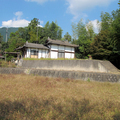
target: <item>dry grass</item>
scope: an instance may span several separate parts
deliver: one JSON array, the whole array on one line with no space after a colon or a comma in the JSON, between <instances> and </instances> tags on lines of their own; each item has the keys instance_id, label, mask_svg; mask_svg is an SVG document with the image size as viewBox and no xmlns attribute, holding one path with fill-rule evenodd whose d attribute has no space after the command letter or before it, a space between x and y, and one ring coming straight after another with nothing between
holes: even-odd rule
<instances>
[{"instance_id":1,"label":"dry grass","mask_svg":"<svg viewBox=\"0 0 120 120\"><path fill-rule=\"evenodd\" d=\"M54 78L49 78L36 76L20 75L0 75L0 120L34 120L82 120L120 120L120 84L118 83L105 83L82 81L77 81L68 79Z\"/></svg>"},{"instance_id":2,"label":"dry grass","mask_svg":"<svg viewBox=\"0 0 120 120\"><path fill-rule=\"evenodd\" d=\"M0 60L0 67L10 67L15 68L16 67L15 63L9 62L2 60Z\"/></svg>"}]
</instances>

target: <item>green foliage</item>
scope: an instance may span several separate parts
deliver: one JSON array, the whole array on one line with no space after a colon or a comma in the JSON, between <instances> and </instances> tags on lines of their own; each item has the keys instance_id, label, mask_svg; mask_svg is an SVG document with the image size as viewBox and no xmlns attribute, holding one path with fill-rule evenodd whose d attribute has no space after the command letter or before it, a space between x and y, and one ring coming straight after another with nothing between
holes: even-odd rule
<instances>
[{"instance_id":1,"label":"green foliage","mask_svg":"<svg viewBox=\"0 0 120 120\"><path fill-rule=\"evenodd\" d=\"M109 37L109 31L105 30L107 31L102 31L96 36L94 41L91 45L91 51L93 58L100 59L108 59L109 57L112 53L113 48L113 44L111 43L111 39Z\"/></svg>"},{"instance_id":2,"label":"green foliage","mask_svg":"<svg viewBox=\"0 0 120 120\"><path fill-rule=\"evenodd\" d=\"M88 57L89 52L90 54L90 45L94 38L95 34L94 32L92 23L86 24L84 24L82 19L77 23L79 24L72 24L74 39L73 43L77 44L78 46L79 44L79 47L76 51L76 57L79 58L87 59ZM87 25L87 30L86 28Z\"/></svg>"},{"instance_id":3,"label":"green foliage","mask_svg":"<svg viewBox=\"0 0 120 120\"><path fill-rule=\"evenodd\" d=\"M90 78L88 78L87 81L90 82Z\"/></svg>"},{"instance_id":4,"label":"green foliage","mask_svg":"<svg viewBox=\"0 0 120 120\"><path fill-rule=\"evenodd\" d=\"M105 12L104 14L102 11L101 16L101 29L102 31L110 29L112 21L113 21L112 17L109 13Z\"/></svg>"},{"instance_id":5,"label":"green foliage","mask_svg":"<svg viewBox=\"0 0 120 120\"><path fill-rule=\"evenodd\" d=\"M61 40L62 36L62 29L56 24L58 23L54 23L52 20L52 23L47 22L47 24L46 22L44 29L45 27L46 36L51 38L52 39L56 40L57 39Z\"/></svg>"},{"instance_id":6,"label":"green foliage","mask_svg":"<svg viewBox=\"0 0 120 120\"><path fill-rule=\"evenodd\" d=\"M15 32L11 32L10 37L11 38L9 38L7 43L2 43L2 51L11 52L15 52L15 48L17 48L24 45L25 42L27 41L31 43L34 43L45 44L45 42L47 39L49 37L55 40L57 39L61 39L62 37L62 29L57 25L58 24L53 22L49 24L49 22L46 23L45 27L40 27L39 24L40 24L37 18L32 19L28 26L23 28L21 27ZM7 60L9 60L15 56L12 55L7 55Z\"/></svg>"},{"instance_id":7,"label":"green foliage","mask_svg":"<svg viewBox=\"0 0 120 120\"><path fill-rule=\"evenodd\" d=\"M101 30L97 36L95 38L91 45L90 50L91 53L94 59L108 60L112 62L116 67L120 68L120 62L119 64L120 54L120 31L119 33L120 29L120 11L118 8L116 11L112 11L112 13L110 14L106 12L104 14L102 11L101 16Z\"/></svg>"},{"instance_id":8,"label":"green foliage","mask_svg":"<svg viewBox=\"0 0 120 120\"><path fill-rule=\"evenodd\" d=\"M3 37L0 32L0 44L1 44L3 40Z\"/></svg>"},{"instance_id":9,"label":"green foliage","mask_svg":"<svg viewBox=\"0 0 120 120\"><path fill-rule=\"evenodd\" d=\"M2 41L3 37L0 32L0 55L2 51L1 52L2 46Z\"/></svg>"},{"instance_id":10,"label":"green foliage","mask_svg":"<svg viewBox=\"0 0 120 120\"><path fill-rule=\"evenodd\" d=\"M71 42L71 38L72 39L69 33L67 32L64 36L64 40L68 40L66 41Z\"/></svg>"},{"instance_id":11,"label":"green foliage","mask_svg":"<svg viewBox=\"0 0 120 120\"><path fill-rule=\"evenodd\" d=\"M1 60L0 61L0 67L10 67L15 68L16 66L14 63L8 62Z\"/></svg>"},{"instance_id":12,"label":"green foliage","mask_svg":"<svg viewBox=\"0 0 120 120\"><path fill-rule=\"evenodd\" d=\"M67 59L63 58L59 58L55 59L49 58L39 58L41 59L33 58L23 58L23 60L77 60L75 59L70 58L72 59L65 58Z\"/></svg>"},{"instance_id":13,"label":"green foliage","mask_svg":"<svg viewBox=\"0 0 120 120\"><path fill-rule=\"evenodd\" d=\"M34 43L45 44L46 39L49 37L52 39L57 40L55 39L63 40L67 40L72 43L79 45L79 48L76 48L76 52L75 54L76 58L83 59L88 59L88 55L90 54L93 58L94 59L108 60L112 62L113 64L119 68L120 68L120 64L119 59L120 61L120 0L119 0L118 5L119 5L119 9L116 10L111 13L112 14L105 12L106 13L101 12L101 22L99 22L100 27L99 28L99 33L97 34L95 34L92 22L90 21L84 23L82 19L77 23L72 23L72 30L73 34L72 38L71 35L67 32L62 39L62 30L60 26L58 26L57 22L48 23L50 22L48 21L43 28L39 26L40 24L37 18L35 18L32 20L31 21L27 27L23 28L19 28L18 31L15 32L10 34L10 37L7 43L1 42L2 41L2 37L0 33L0 44L1 44L0 48L2 52L6 51L10 52L15 51L15 47L16 48L23 45L26 41ZM7 59L9 60L14 57L10 55L7 55ZM6 31L6 28L4 28L4 31ZM8 32L9 34L9 30L8 28Z\"/></svg>"},{"instance_id":14,"label":"green foliage","mask_svg":"<svg viewBox=\"0 0 120 120\"><path fill-rule=\"evenodd\" d=\"M101 16L101 22L99 22L99 33L97 34L94 33L94 31L92 23L89 21L85 24L82 19L76 24L77 23L72 23L73 39L73 43L79 45L79 48L76 49L76 53L75 54L77 58L88 58L88 56L90 53L93 59L108 60L112 62L116 67L120 68L120 61L119 63L120 55L120 19L120 0L119 1L119 9L115 10L117 11L112 11L112 13L111 14L106 12L104 14L102 11Z\"/></svg>"}]
</instances>

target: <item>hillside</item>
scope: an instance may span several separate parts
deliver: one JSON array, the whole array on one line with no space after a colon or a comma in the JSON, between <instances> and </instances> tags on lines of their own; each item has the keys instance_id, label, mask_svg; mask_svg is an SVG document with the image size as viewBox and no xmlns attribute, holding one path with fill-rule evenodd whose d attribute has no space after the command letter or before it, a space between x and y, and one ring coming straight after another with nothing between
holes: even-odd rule
<instances>
[{"instance_id":1,"label":"hillside","mask_svg":"<svg viewBox=\"0 0 120 120\"><path fill-rule=\"evenodd\" d=\"M4 27L2 28L0 28L0 32L3 37L3 41L6 41L6 29L8 28ZM7 33L8 39L10 37L10 33L13 32L15 32L19 29L15 27L11 27L9 28L8 29L8 35Z\"/></svg>"}]
</instances>

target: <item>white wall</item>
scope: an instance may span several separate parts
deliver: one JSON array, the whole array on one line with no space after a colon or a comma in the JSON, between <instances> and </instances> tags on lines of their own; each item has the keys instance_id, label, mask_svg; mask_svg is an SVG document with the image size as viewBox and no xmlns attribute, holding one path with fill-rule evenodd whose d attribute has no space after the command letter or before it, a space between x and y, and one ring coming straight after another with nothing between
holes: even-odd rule
<instances>
[{"instance_id":1,"label":"white wall","mask_svg":"<svg viewBox=\"0 0 120 120\"><path fill-rule=\"evenodd\" d=\"M38 58L48 58L48 50L45 50L39 49Z\"/></svg>"},{"instance_id":2,"label":"white wall","mask_svg":"<svg viewBox=\"0 0 120 120\"><path fill-rule=\"evenodd\" d=\"M69 58L67 59L71 58L71 53L65 53L65 58Z\"/></svg>"},{"instance_id":3,"label":"white wall","mask_svg":"<svg viewBox=\"0 0 120 120\"><path fill-rule=\"evenodd\" d=\"M51 50L64 50L67 52L74 52L74 47L68 47L55 45L51 45ZM48 50L39 49L38 52L38 58L48 58ZM58 52L52 51L51 51L50 58L54 58L54 59L58 58ZM74 58L74 53L65 53L65 58L69 58L67 59L71 58ZM30 52L31 48L28 48L26 53L25 58L30 58ZM35 50L37 49L33 49L31 50Z\"/></svg>"},{"instance_id":4,"label":"white wall","mask_svg":"<svg viewBox=\"0 0 120 120\"><path fill-rule=\"evenodd\" d=\"M41 53L42 53L41 49L39 49L38 54L38 58L41 58Z\"/></svg>"},{"instance_id":5,"label":"white wall","mask_svg":"<svg viewBox=\"0 0 120 120\"><path fill-rule=\"evenodd\" d=\"M74 56L74 53L65 53L65 58L69 58L68 59L72 58L73 60Z\"/></svg>"},{"instance_id":6,"label":"white wall","mask_svg":"<svg viewBox=\"0 0 120 120\"><path fill-rule=\"evenodd\" d=\"M40 57L44 58L48 58L48 50L38 49L40 50L36 49L31 48L33 49L29 48L28 48L26 54L25 53L25 58L30 58L30 50L38 50L38 58L42 58Z\"/></svg>"},{"instance_id":7,"label":"white wall","mask_svg":"<svg viewBox=\"0 0 120 120\"><path fill-rule=\"evenodd\" d=\"M58 52L52 51L53 50L58 50L56 51L60 50L64 51L65 49L65 52L73 52L73 53L65 53L65 58L71 59L69 58L74 58L74 52L75 51L74 47L70 47L62 46L55 45L51 45L51 56L50 54L51 57L49 58L58 58Z\"/></svg>"},{"instance_id":8,"label":"white wall","mask_svg":"<svg viewBox=\"0 0 120 120\"><path fill-rule=\"evenodd\" d=\"M72 53L71 58L74 58L74 53Z\"/></svg>"},{"instance_id":9,"label":"white wall","mask_svg":"<svg viewBox=\"0 0 120 120\"><path fill-rule=\"evenodd\" d=\"M46 51L44 50L42 50L42 56L40 57L45 58L46 56Z\"/></svg>"},{"instance_id":10,"label":"white wall","mask_svg":"<svg viewBox=\"0 0 120 120\"><path fill-rule=\"evenodd\" d=\"M25 58L30 58L30 48L28 48L26 52Z\"/></svg>"},{"instance_id":11,"label":"white wall","mask_svg":"<svg viewBox=\"0 0 120 120\"><path fill-rule=\"evenodd\" d=\"M57 59L58 57L58 52L51 51L51 58Z\"/></svg>"}]
</instances>

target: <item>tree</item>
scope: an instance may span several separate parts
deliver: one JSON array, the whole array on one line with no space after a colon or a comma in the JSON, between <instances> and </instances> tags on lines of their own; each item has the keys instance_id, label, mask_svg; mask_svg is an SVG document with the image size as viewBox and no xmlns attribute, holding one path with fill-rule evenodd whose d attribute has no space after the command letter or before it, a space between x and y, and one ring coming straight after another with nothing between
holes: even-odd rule
<instances>
[{"instance_id":1,"label":"tree","mask_svg":"<svg viewBox=\"0 0 120 120\"><path fill-rule=\"evenodd\" d=\"M3 43L3 51L6 50L7 52L11 52L15 51L15 47L16 48L24 45L26 41L33 43L45 44L45 42L47 39L49 37L56 40L57 39L61 39L62 37L62 28L61 30L60 26L57 25L57 22L53 23L55 22L49 23L48 21L45 26L46 27L40 27L39 24L40 24L37 18L35 18L32 20L31 21L28 26L23 28L21 26L15 33L11 33L10 36L10 37L7 43L5 43L7 44ZM11 55L10 57L12 57Z\"/></svg>"},{"instance_id":2,"label":"tree","mask_svg":"<svg viewBox=\"0 0 120 120\"><path fill-rule=\"evenodd\" d=\"M76 57L79 58L88 58L88 56L90 53L90 45L92 41L94 38L94 32L92 23L86 24L84 24L82 18L77 24L73 23L72 24L72 30L73 28L72 32L73 30L74 39L73 43L77 44L78 46L79 44L79 48L76 52Z\"/></svg>"},{"instance_id":3,"label":"tree","mask_svg":"<svg viewBox=\"0 0 120 120\"><path fill-rule=\"evenodd\" d=\"M103 13L102 11L101 14L101 30L104 31L102 30L106 30L110 29L111 25L111 24L113 21L112 16L107 12Z\"/></svg>"},{"instance_id":4,"label":"tree","mask_svg":"<svg viewBox=\"0 0 120 120\"><path fill-rule=\"evenodd\" d=\"M31 21L28 26L31 30L36 31L37 26L40 24L40 23L37 18L35 18L32 20Z\"/></svg>"},{"instance_id":5,"label":"tree","mask_svg":"<svg viewBox=\"0 0 120 120\"><path fill-rule=\"evenodd\" d=\"M61 39L62 37L62 30L57 24L52 21L51 25L50 23L49 25L49 29L48 29L50 32L50 36L47 37L50 37L52 39L56 40L57 39Z\"/></svg>"},{"instance_id":6,"label":"tree","mask_svg":"<svg viewBox=\"0 0 120 120\"><path fill-rule=\"evenodd\" d=\"M120 29L120 11L118 8L117 10L112 12L113 17L113 21L111 25L112 25L112 27L111 36L110 36L112 39L112 41L116 47L119 52L119 56L120 54L120 31L119 33Z\"/></svg>"},{"instance_id":7,"label":"tree","mask_svg":"<svg viewBox=\"0 0 120 120\"><path fill-rule=\"evenodd\" d=\"M25 42L25 40L21 37L20 36L18 31L14 32L16 33L11 33L10 37L8 41L8 46L10 47L6 50L9 52L11 52L15 51L15 47L16 48L23 45Z\"/></svg>"},{"instance_id":8,"label":"tree","mask_svg":"<svg viewBox=\"0 0 120 120\"><path fill-rule=\"evenodd\" d=\"M39 43L38 30L38 26L40 23L37 18L35 18L32 20L31 21L28 26L29 42L30 41L32 43Z\"/></svg>"},{"instance_id":9,"label":"tree","mask_svg":"<svg viewBox=\"0 0 120 120\"><path fill-rule=\"evenodd\" d=\"M92 53L93 58L97 59L101 59L101 60L105 59L109 59L110 55L112 54L113 44L111 42L111 38L109 38L109 31L105 30L103 31L102 31L96 36L94 41L91 45L91 51L93 54Z\"/></svg>"},{"instance_id":10,"label":"tree","mask_svg":"<svg viewBox=\"0 0 120 120\"><path fill-rule=\"evenodd\" d=\"M0 44L1 44L3 40L3 37L0 32Z\"/></svg>"},{"instance_id":11,"label":"tree","mask_svg":"<svg viewBox=\"0 0 120 120\"><path fill-rule=\"evenodd\" d=\"M3 37L2 36L0 32L0 51L1 53L2 45L2 43L1 45Z\"/></svg>"},{"instance_id":12,"label":"tree","mask_svg":"<svg viewBox=\"0 0 120 120\"><path fill-rule=\"evenodd\" d=\"M92 22L90 21L89 21L86 26L88 37L90 40L91 41L93 41L96 34L95 34Z\"/></svg>"},{"instance_id":13,"label":"tree","mask_svg":"<svg viewBox=\"0 0 120 120\"><path fill-rule=\"evenodd\" d=\"M69 42L71 42L71 37L69 33L68 32L64 35L64 39L68 41Z\"/></svg>"},{"instance_id":14,"label":"tree","mask_svg":"<svg viewBox=\"0 0 120 120\"><path fill-rule=\"evenodd\" d=\"M76 24L72 22L71 26L72 26L73 37L73 41L77 40L78 38L77 28L77 24Z\"/></svg>"},{"instance_id":15,"label":"tree","mask_svg":"<svg viewBox=\"0 0 120 120\"><path fill-rule=\"evenodd\" d=\"M8 49L8 43L3 41L3 37L0 33L0 51L2 55L7 47Z\"/></svg>"},{"instance_id":16,"label":"tree","mask_svg":"<svg viewBox=\"0 0 120 120\"><path fill-rule=\"evenodd\" d=\"M120 9L115 10L117 11L112 11L112 14L106 13L108 12L103 13L102 11L101 16L101 30L99 34L95 37L94 41L91 46L91 53L93 57L93 58L98 59L103 59L101 60L105 59L111 61L116 67L120 68L120 62L119 64L120 54L120 31L119 33L120 29ZM120 0L118 4L120 5Z\"/></svg>"}]
</instances>

